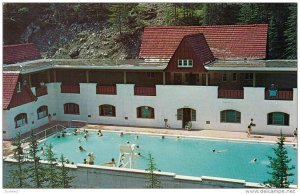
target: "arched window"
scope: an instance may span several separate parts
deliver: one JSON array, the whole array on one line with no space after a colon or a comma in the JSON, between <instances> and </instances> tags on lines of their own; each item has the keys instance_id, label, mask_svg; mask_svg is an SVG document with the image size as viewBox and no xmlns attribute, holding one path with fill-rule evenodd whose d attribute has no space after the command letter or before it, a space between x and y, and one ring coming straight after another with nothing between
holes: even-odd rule
<instances>
[{"instance_id":1,"label":"arched window","mask_svg":"<svg viewBox=\"0 0 300 194\"><path fill-rule=\"evenodd\" d=\"M73 114L78 115L80 114L79 105L74 103L68 103L64 104L64 114Z\"/></svg>"},{"instance_id":2,"label":"arched window","mask_svg":"<svg viewBox=\"0 0 300 194\"><path fill-rule=\"evenodd\" d=\"M220 112L220 116L221 122L226 123L241 123L241 113L239 111L233 110L224 110Z\"/></svg>"},{"instance_id":3,"label":"arched window","mask_svg":"<svg viewBox=\"0 0 300 194\"><path fill-rule=\"evenodd\" d=\"M99 108L99 115L102 116L115 117L116 115L115 110L115 106L114 106L107 104L102 104L104 105L100 105Z\"/></svg>"},{"instance_id":4,"label":"arched window","mask_svg":"<svg viewBox=\"0 0 300 194\"><path fill-rule=\"evenodd\" d=\"M270 125L274 125L289 126L289 114L288 114L281 112L270 112L272 113L268 113L268 117L267 124Z\"/></svg>"},{"instance_id":5,"label":"arched window","mask_svg":"<svg viewBox=\"0 0 300 194\"><path fill-rule=\"evenodd\" d=\"M37 110L38 119L41 119L48 116L48 107L44 105L44 106L39 107Z\"/></svg>"},{"instance_id":6,"label":"arched window","mask_svg":"<svg viewBox=\"0 0 300 194\"><path fill-rule=\"evenodd\" d=\"M20 113L22 114L18 114L14 119L15 123L15 128L18 128L23 126L27 124L28 123L27 120L27 114L25 113Z\"/></svg>"},{"instance_id":7,"label":"arched window","mask_svg":"<svg viewBox=\"0 0 300 194\"><path fill-rule=\"evenodd\" d=\"M137 107L137 118L145 118L154 119L154 108L147 106L140 106L142 107Z\"/></svg>"}]
</instances>

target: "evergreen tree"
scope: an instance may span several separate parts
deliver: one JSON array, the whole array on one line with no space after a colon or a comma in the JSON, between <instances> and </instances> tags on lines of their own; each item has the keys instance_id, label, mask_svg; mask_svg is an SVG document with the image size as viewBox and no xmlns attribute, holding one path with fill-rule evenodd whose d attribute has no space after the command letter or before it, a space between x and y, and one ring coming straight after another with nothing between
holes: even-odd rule
<instances>
[{"instance_id":1,"label":"evergreen tree","mask_svg":"<svg viewBox=\"0 0 300 194\"><path fill-rule=\"evenodd\" d=\"M58 176L59 188L71 188L71 185L70 184L75 177L71 176L68 175L70 170L65 166L66 162L66 160L64 156L62 154L59 160L60 167L59 168Z\"/></svg>"},{"instance_id":2,"label":"evergreen tree","mask_svg":"<svg viewBox=\"0 0 300 194\"><path fill-rule=\"evenodd\" d=\"M124 4L126 3L118 3L116 4L111 4L108 6L109 14L110 12L108 19L111 24L119 34L121 34L126 31L129 30L131 25L135 25L135 22L130 20L131 18L131 13L136 4L130 3Z\"/></svg>"},{"instance_id":3,"label":"evergreen tree","mask_svg":"<svg viewBox=\"0 0 300 194\"><path fill-rule=\"evenodd\" d=\"M267 173L273 176L268 180L263 183L270 187L281 188L288 188L290 184L290 182L288 179L289 176L293 176L294 174L288 172L296 167L293 166L289 167L289 162L292 160L288 158L287 150L284 146L285 138L281 133L279 139L278 137L277 147L272 149L274 150L275 157L268 156L268 157L270 161L270 165L267 166L272 169L272 171Z\"/></svg>"},{"instance_id":4,"label":"evergreen tree","mask_svg":"<svg viewBox=\"0 0 300 194\"><path fill-rule=\"evenodd\" d=\"M149 153L148 164L148 169L147 167L146 171L150 172L146 174L147 179L148 179L146 184L146 188L160 188L162 187L161 184L160 180L158 179L158 175L157 175L153 172L159 169L156 168L156 164L154 163L154 159L151 154L152 153Z\"/></svg>"},{"instance_id":5,"label":"evergreen tree","mask_svg":"<svg viewBox=\"0 0 300 194\"><path fill-rule=\"evenodd\" d=\"M27 182L26 184L27 174L27 170L24 166L24 154L21 141L21 136L19 132L12 143L13 147L14 145L13 154L13 158L17 161L16 166L14 164L13 167L9 172L9 176L12 180L6 185L6 187L11 188L24 188L28 186Z\"/></svg>"},{"instance_id":6,"label":"evergreen tree","mask_svg":"<svg viewBox=\"0 0 300 194\"><path fill-rule=\"evenodd\" d=\"M239 14L240 6L239 4L227 3L205 3L203 9L204 14L203 23L205 25L224 25L235 24L238 22L238 18Z\"/></svg>"},{"instance_id":7,"label":"evergreen tree","mask_svg":"<svg viewBox=\"0 0 300 194\"><path fill-rule=\"evenodd\" d=\"M280 58L280 57L282 53L282 47L281 42L279 38L278 29L276 25L276 21L274 16L272 16L270 20L268 31L268 54L269 52L268 58L271 59L276 59Z\"/></svg>"},{"instance_id":8,"label":"evergreen tree","mask_svg":"<svg viewBox=\"0 0 300 194\"><path fill-rule=\"evenodd\" d=\"M29 173L29 177L33 183L35 188L41 188L43 187L46 180L45 179L45 170L44 166L40 163L40 159L38 156L38 146L36 137L34 133L32 132L30 137L29 148L30 146L29 154L29 158L33 160L33 165L28 169Z\"/></svg>"},{"instance_id":9,"label":"evergreen tree","mask_svg":"<svg viewBox=\"0 0 300 194\"><path fill-rule=\"evenodd\" d=\"M45 155L46 157L47 162L48 160L48 165L46 170L45 173L49 184L48 185L49 188L58 188L59 186L58 176L57 164L54 152L53 151L53 146L50 144L51 145L47 146Z\"/></svg>"},{"instance_id":10,"label":"evergreen tree","mask_svg":"<svg viewBox=\"0 0 300 194\"><path fill-rule=\"evenodd\" d=\"M288 17L288 19L286 23L287 28L284 32L285 39L287 43L286 45L285 54L283 57L285 57L289 59L297 59L297 5L295 2L288 7L290 13Z\"/></svg>"}]
</instances>

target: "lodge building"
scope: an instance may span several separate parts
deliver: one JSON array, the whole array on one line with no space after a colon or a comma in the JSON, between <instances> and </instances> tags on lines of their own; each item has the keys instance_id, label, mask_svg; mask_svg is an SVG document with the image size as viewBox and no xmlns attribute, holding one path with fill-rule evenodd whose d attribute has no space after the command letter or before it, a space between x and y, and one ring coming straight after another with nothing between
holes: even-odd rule
<instances>
[{"instance_id":1,"label":"lodge building","mask_svg":"<svg viewBox=\"0 0 300 194\"><path fill-rule=\"evenodd\" d=\"M24 133L55 120L60 121L82 120L89 123L166 128L184 128L190 121L193 129L203 129L237 131L245 131L252 117L256 125L253 129L253 133L262 134L277 134L281 131L285 134L291 134L297 126L297 60L267 60L267 36L268 26L264 24L253 24L250 25L188 26L145 27L142 42L140 49L139 59L121 60L77 59L42 59L38 50L34 44L6 45L3 49L3 139L11 139L19 132Z\"/></svg>"}]
</instances>

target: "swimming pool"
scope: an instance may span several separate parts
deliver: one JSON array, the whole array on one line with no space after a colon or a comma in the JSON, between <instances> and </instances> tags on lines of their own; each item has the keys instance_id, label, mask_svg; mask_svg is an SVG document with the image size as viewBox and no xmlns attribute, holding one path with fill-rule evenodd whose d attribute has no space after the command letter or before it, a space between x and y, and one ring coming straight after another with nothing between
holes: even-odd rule
<instances>
[{"instance_id":1,"label":"swimming pool","mask_svg":"<svg viewBox=\"0 0 300 194\"><path fill-rule=\"evenodd\" d=\"M132 134L126 133L121 137L119 132L114 132L102 131L103 136L99 137L96 132L89 131L89 135L87 141L83 138L84 134L73 135L69 135L59 138L52 136L40 143L39 147L44 147L51 143L57 158L62 154L75 164L79 163L83 163L84 158L88 158L87 154L93 151L95 158L95 165L102 165L114 158L118 165L119 151L120 145L124 144L128 141L133 144L139 145L139 149L134 149L136 153L140 152L142 156L135 159L135 168L142 169L147 169L147 161L149 151L154 158L157 168L165 172L173 172L179 175L196 176L210 176L227 178L240 179L250 182L262 183L271 177L267 172L271 170L266 166L270 163L267 156L273 156L273 152L272 148L276 146L275 144L220 140L182 137L179 138L167 136L163 139L159 136L155 135L148 135L133 133ZM286 146L289 156L292 160L289 165L297 165L297 150L288 145ZM289 180L296 184L297 182L297 168L292 171L295 175ZM77 147L82 146L86 151L80 151ZM250 161L254 158L258 159L254 164Z\"/></svg>"}]
</instances>

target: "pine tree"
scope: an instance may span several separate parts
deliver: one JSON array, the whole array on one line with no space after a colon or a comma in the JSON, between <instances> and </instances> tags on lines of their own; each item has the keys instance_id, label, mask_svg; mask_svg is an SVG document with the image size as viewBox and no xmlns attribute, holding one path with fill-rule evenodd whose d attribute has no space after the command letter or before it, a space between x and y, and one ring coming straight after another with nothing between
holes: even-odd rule
<instances>
[{"instance_id":1,"label":"pine tree","mask_svg":"<svg viewBox=\"0 0 300 194\"><path fill-rule=\"evenodd\" d=\"M59 162L60 165L58 175L59 188L71 188L71 185L70 185L72 181L75 177L71 176L68 175L70 170L65 166L66 162L65 156L61 155Z\"/></svg>"},{"instance_id":2,"label":"pine tree","mask_svg":"<svg viewBox=\"0 0 300 194\"><path fill-rule=\"evenodd\" d=\"M269 50L268 51L269 55L268 58L273 59L278 59L280 57L282 48L280 42L278 32L278 27L276 25L276 21L274 16L272 16L270 20L268 31L268 46Z\"/></svg>"},{"instance_id":3,"label":"pine tree","mask_svg":"<svg viewBox=\"0 0 300 194\"><path fill-rule=\"evenodd\" d=\"M281 132L279 139L278 137L277 147L273 148L274 154L275 152L275 157L268 156L268 157L270 161L270 165L267 166L272 169L272 171L267 173L273 176L268 180L264 182L264 184L270 187L281 188L288 188L291 182L288 179L289 176L293 176L294 174L293 173L289 173L289 171L295 168L294 166L289 167L289 162L292 160L288 158L288 157L286 148L284 147L285 137L284 137Z\"/></svg>"},{"instance_id":4,"label":"pine tree","mask_svg":"<svg viewBox=\"0 0 300 194\"><path fill-rule=\"evenodd\" d=\"M154 159L151 154L152 153L149 153L148 164L148 169L147 167L146 171L150 172L146 174L147 179L148 179L146 184L146 188L160 188L162 187L161 184L160 180L158 179L158 175L157 175L153 172L159 169L156 168L156 164L154 163Z\"/></svg>"},{"instance_id":5,"label":"pine tree","mask_svg":"<svg viewBox=\"0 0 300 194\"><path fill-rule=\"evenodd\" d=\"M43 187L46 180L45 179L45 170L44 166L40 163L40 159L38 156L38 146L36 137L34 133L32 132L30 137L29 148L30 146L29 154L29 158L33 160L33 165L28 169L29 173L29 178L31 178L32 182L33 183L35 188L41 188Z\"/></svg>"},{"instance_id":6,"label":"pine tree","mask_svg":"<svg viewBox=\"0 0 300 194\"><path fill-rule=\"evenodd\" d=\"M13 158L17 161L16 165L17 166L13 165L13 170L12 168L9 172L9 176L12 180L6 186L6 187L11 188L25 188L29 185L26 183L27 175L27 170L24 166L24 154L21 141L21 137L20 133L18 133L12 144L15 148L13 150ZM16 169L14 168L17 167Z\"/></svg>"},{"instance_id":7,"label":"pine tree","mask_svg":"<svg viewBox=\"0 0 300 194\"><path fill-rule=\"evenodd\" d=\"M297 57L297 5L295 2L294 4L290 4L290 6L288 7L290 14L286 23L287 28L284 32L285 39L287 43L287 45L285 51L285 56L283 57L287 57L289 59L296 59Z\"/></svg>"},{"instance_id":8,"label":"pine tree","mask_svg":"<svg viewBox=\"0 0 300 194\"><path fill-rule=\"evenodd\" d=\"M56 167L57 165L57 161L56 163L57 158L55 158L55 155L53 151L53 146L50 144L51 145L47 146L45 155L46 157L47 162L48 160L48 165L45 172L48 182L48 187L51 188L58 188L59 186L58 175L58 171Z\"/></svg>"}]
</instances>

